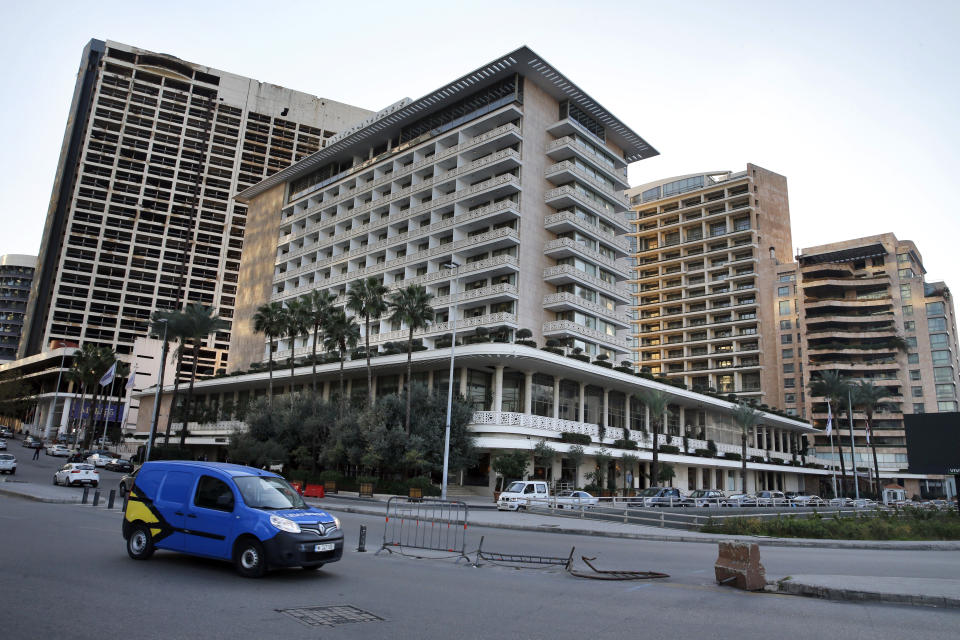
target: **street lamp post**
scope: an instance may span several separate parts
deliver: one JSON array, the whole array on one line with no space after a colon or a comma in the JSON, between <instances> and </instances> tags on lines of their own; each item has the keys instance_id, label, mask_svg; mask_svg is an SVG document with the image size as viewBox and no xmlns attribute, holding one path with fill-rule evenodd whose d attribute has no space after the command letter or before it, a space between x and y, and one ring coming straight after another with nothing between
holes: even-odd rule
<instances>
[{"instance_id":1,"label":"street lamp post","mask_svg":"<svg viewBox=\"0 0 960 640\"><path fill-rule=\"evenodd\" d=\"M859 481L856 460L856 450L854 440L853 420L852 415L853 411L852 398L852 390L848 385L847 389L848 393L848 420L850 436L851 458L851 464L853 471L853 475L855 491L855 497L858 502L860 498L859 491Z\"/></svg>"},{"instance_id":2,"label":"street lamp post","mask_svg":"<svg viewBox=\"0 0 960 640\"><path fill-rule=\"evenodd\" d=\"M149 461L151 452L152 445L155 435L159 412L160 392L162 388L163 384L165 368L165 363L167 355L167 341L168 319L160 319L156 321L163 323L164 327L162 342L162 353L159 373L159 377L155 394L155 398L151 423L144 462Z\"/></svg>"},{"instance_id":3,"label":"street lamp post","mask_svg":"<svg viewBox=\"0 0 960 640\"><path fill-rule=\"evenodd\" d=\"M456 338L456 326L458 307L457 294L456 290L459 278L451 279L451 294L453 298L452 323L452 333L450 363L448 386L448 396L446 416L441 494L441 500L447 500L447 495L450 437L451 431L451 419ZM446 268L453 270L459 268L459 264L452 261L445 264Z\"/></svg>"}]
</instances>

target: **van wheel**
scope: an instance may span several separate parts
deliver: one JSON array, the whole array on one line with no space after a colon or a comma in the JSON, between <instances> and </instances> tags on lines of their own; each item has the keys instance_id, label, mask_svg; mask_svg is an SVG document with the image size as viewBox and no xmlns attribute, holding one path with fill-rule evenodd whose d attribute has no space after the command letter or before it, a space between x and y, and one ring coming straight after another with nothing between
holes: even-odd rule
<instances>
[{"instance_id":1,"label":"van wheel","mask_svg":"<svg viewBox=\"0 0 960 640\"><path fill-rule=\"evenodd\" d=\"M127 541L127 548L128 554L132 559L139 560L145 560L150 558L155 550L149 529L144 524L139 524L134 526Z\"/></svg>"},{"instance_id":2,"label":"van wheel","mask_svg":"<svg viewBox=\"0 0 960 640\"><path fill-rule=\"evenodd\" d=\"M259 541L253 538L248 537L239 541L235 549L234 558L235 567L237 571L241 576L251 578L258 578L263 576L266 571L266 560L263 548Z\"/></svg>"},{"instance_id":3,"label":"van wheel","mask_svg":"<svg viewBox=\"0 0 960 640\"><path fill-rule=\"evenodd\" d=\"M314 571L319 569L323 567L325 563L318 563L320 564L308 565L302 566L302 569L309 571Z\"/></svg>"}]
</instances>

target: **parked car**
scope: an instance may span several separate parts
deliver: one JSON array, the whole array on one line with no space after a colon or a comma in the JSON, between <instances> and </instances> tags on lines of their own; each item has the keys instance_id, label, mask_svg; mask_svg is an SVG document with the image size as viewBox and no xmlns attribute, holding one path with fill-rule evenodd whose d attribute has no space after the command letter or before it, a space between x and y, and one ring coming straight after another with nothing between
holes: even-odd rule
<instances>
[{"instance_id":1,"label":"parked car","mask_svg":"<svg viewBox=\"0 0 960 640\"><path fill-rule=\"evenodd\" d=\"M67 458L67 462L75 463L80 462L85 462L88 454L80 450L75 450L69 454Z\"/></svg>"},{"instance_id":2,"label":"parked car","mask_svg":"<svg viewBox=\"0 0 960 640\"><path fill-rule=\"evenodd\" d=\"M760 491L755 494L757 506L784 506L788 504L788 501L783 492L777 491Z\"/></svg>"},{"instance_id":3,"label":"parked car","mask_svg":"<svg viewBox=\"0 0 960 640\"><path fill-rule=\"evenodd\" d=\"M53 481L55 485L73 486L78 485L90 485L97 488L99 481L99 474L92 464L80 463L67 463L55 473Z\"/></svg>"},{"instance_id":4,"label":"parked car","mask_svg":"<svg viewBox=\"0 0 960 640\"><path fill-rule=\"evenodd\" d=\"M134 560L146 560L158 549L167 549L205 557L232 561L238 573L245 577L262 577L270 567L299 566L308 570L314 570L342 558L344 538L339 520L323 510L308 506L286 480L271 472L233 464L186 461L151 461L141 467L126 504L122 528L128 554Z\"/></svg>"},{"instance_id":5,"label":"parked car","mask_svg":"<svg viewBox=\"0 0 960 640\"><path fill-rule=\"evenodd\" d=\"M757 501L755 497L749 494L743 493L736 493L726 496L721 506L728 507L753 507L757 506Z\"/></svg>"},{"instance_id":6,"label":"parked car","mask_svg":"<svg viewBox=\"0 0 960 640\"><path fill-rule=\"evenodd\" d=\"M133 471L133 465L130 460L119 458L115 458L108 461L105 465L105 470L129 473Z\"/></svg>"},{"instance_id":7,"label":"parked car","mask_svg":"<svg viewBox=\"0 0 960 640\"><path fill-rule=\"evenodd\" d=\"M118 491L121 498L125 496L129 490L133 487L138 470L137 470L122 477L118 486Z\"/></svg>"},{"instance_id":8,"label":"parked car","mask_svg":"<svg viewBox=\"0 0 960 640\"><path fill-rule=\"evenodd\" d=\"M114 459L114 457L106 454L100 453L95 453L86 457L86 462L94 465L97 467L104 467L110 461Z\"/></svg>"},{"instance_id":9,"label":"parked car","mask_svg":"<svg viewBox=\"0 0 960 640\"><path fill-rule=\"evenodd\" d=\"M27 436L22 443L22 447L31 448L40 448L43 446L41 440L37 439L32 436Z\"/></svg>"},{"instance_id":10,"label":"parked car","mask_svg":"<svg viewBox=\"0 0 960 640\"><path fill-rule=\"evenodd\" d=\"M634 497L629 499L628 505L636 507L658 507L681 506L683 497L678 488L666 487L650 487L641 491Z\"/></svg>"},{"instance_id":11,"label":"parked car","mask_svg":"<svg viewBox=\"0 0 960 640\"><path fill-rule=\"evenodd\" d=\"M517 481L510 483L500 495L497 502L497 510L511 510L518 511L527 507L534 502L546 504L550 498L549 488L547 482L541 481Z\"/></svg>"},{"instance_id":12,"label":"parked car","mask_svg":"<svg viewBox=\"0 0 960 640\"><path fill-rule=\"evenodd\" d=\"M12 454L0 453L0 473L7 474L16 474L16 457Z\"/></svg>"},{"instance_id":13,"label":"parked car","mask_svg":"<svg viewBox=\"0 0 960 640\"><path fill-rule=\"evenodd\" d=\"M0 440L0 450L7 450L7 444L5 440L1 439Z\"/></svg>"},{"instance_id":14,"label":"parked car","mask_svg":"<svg viewBox=\"0 0 960 640\"><path fill-rule=\"evenodd\" d=\"M824 505L825 501L818 496L814 495L807 495L797 494L790 498L790 502L793 506L802 507L816 507Z\"/></svg>"},{"instance_id":15,"label":"parked car","mask_svg":"<svg viewBox=\"0 0 960 640\"><path fill-rule=\"evenodd\" d=\"M45 454L49 456L63 457L67 457L70 453L68 448L61 444L50 444L45 449Z\"/></svg>"},{"instance_id":16,"label":"parked car","mask_svg":"<svg viewBox=\"0 0 960 640\"><path fill-rule=\"evenodd\" d=\"M722 491L716 490L693 490L690 495L681 501L681 506L704 507L720 507L726 496Z\"/></svg>"},{"instance_id":17,"label":"parked car","mask_svg":"<svg viewBox=\"0 0 960 640\"><path fill-rule=\"evenodd\" d=\"M9 428L4 426L0 428L0 438L9 438L14 439L14 432Z\"/></svg>"},{"instance_id":18,"label":"parked car","mask_svg":"<svg viewBox=\"0 0 960 640\"><path fill-rule=\"evenodd\" d=\"M591 508L599 503L599 498L592 496L589 492L578 490L573 491L564 491L559 493L554 500L557 507L566 509Z\"/></svg>"}]
</instances>

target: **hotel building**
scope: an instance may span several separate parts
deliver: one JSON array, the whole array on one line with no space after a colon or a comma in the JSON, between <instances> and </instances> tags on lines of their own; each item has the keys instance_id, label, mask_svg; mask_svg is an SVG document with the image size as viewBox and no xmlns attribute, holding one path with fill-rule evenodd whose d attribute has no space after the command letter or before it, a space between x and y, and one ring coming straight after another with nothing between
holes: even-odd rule
<instances>
[{"instance_id":1,"label":"hotel building","mask_svg":"<svg viewBox=\"0 0 960 640\"><path fill-rule=\"evenodd\" d=\"M630 362L628 202L623 194L628 164L657 154L649 144L533 51L522 47L415 100L404 100L328 140L326 147L239 194L249 214L230 352L230 376L197 382L195 393L205 407L243 406L267 391L269 344L249 323L256 308L269 301L285 303L314 290L332 292L340 305L350 284L362 277L377 276L391 290L417 283L432 293L437 321L415 335L426 347L413 355L413 381L441 391L447 389L454 318L457 331L454 387L475 408L471 427L482 455L476 468L462 470L461 481L491 491L494 481L490 457L507 450L530 450L542 439L559 451L551 469L533 469L533 474L582 483L589 464L572 469L562 433L589 435L588 458L606 446L617 460L628 450L613 447L616 440L635 440L643 466L652 459L648 412L634 394L645 387L670 393L672 408L659 443L689 447L660 457L676 467L675 483L686 488L737 488L740 462L723 454L740 451L740 434L732 422L730 401L639 378ZM748 488L800 489L828 473L804 464L795 437L813 429L794 418L766 413L750 452ZM371 346L376 349L374 395L394 393L403 387L406 357L389 346L407 339L406 327L383 318L371 325ZM313 335L276 340L276 359L297 358L301 366L274 370L274 387L284 394L310 387L312 367L302 360L311 352ZM213 422L188 424L187 443L221 457L230 433L245 426L227 411ZM362 401L368 394L364 359L346 360L347 394ZM141 395L137 436L146 437L153 398L147 392ZM336 384L338 363L317 366L325 397ZM731 226L756 205L741 209L737 194L723 194L723 204L731 207ZM759 253L761 244L755 232L730 251ZM712 440L720 457L700 457L693 450L708 449ZM170 392L165 388L160 413L169 412ZM529 329L533 339L516 342L520 329Z\"/></svg>"},{"instance_id":2,"label":"hotel building","mask_svg":"<svg viewBox=\"0 0 960 640\"><path fill-rule=\"evenodd\" d=\"M23 329L24 316L36 265L37 256L9 254L0 256L0 322L0 361L15 360Z\"/></svg>"}]
</instances>

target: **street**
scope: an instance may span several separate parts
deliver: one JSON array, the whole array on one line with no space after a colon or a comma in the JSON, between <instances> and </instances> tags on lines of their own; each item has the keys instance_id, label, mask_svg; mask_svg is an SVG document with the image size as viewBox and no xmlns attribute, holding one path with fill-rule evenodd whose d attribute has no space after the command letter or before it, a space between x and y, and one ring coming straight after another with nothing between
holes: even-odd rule
<instances>
[{"instance_id":1,"label":"street","mask_svg":"<svg viewBox=\"0 0 960 640\"><path fill-rule=\"evenodd\" d=\"M313 573L295 569L271 572L264 580L240 579L229 564L161 552L145 563L128 559L120 532L120 512L90 506L40 503L0 496L0 596L4 602L0 625L6 638L66 637L77 638L250 638L270 636L289 638L567 638L635 636L671 638L683 634L725 638L814 637L859 638L954 638L960 614L957 610L835 602L765 593L753 594L717 586L712 579L717 545L628 540L474 527L468 533L467 550L475 550L482 535L489 551L566 556L574 544L577 556L595 556L599 568L662 571L672 576L658 582L606 582L575 578L558 569L519 569L488 564L476 569L450 559L424 559L385 553L375 556L383 531L383 518L341 513L347 541L344 559ZM769 578L802 572L954 578L960 571L960 554L953 552L763 548L762 557ZM311 627L278 609L349 604L382 620ZM360 524L368 525L367 553L355 552ZM44 463L27 472L30 460L21 463L27 473L44 473Z\"/></svg>"}]
</instances>

